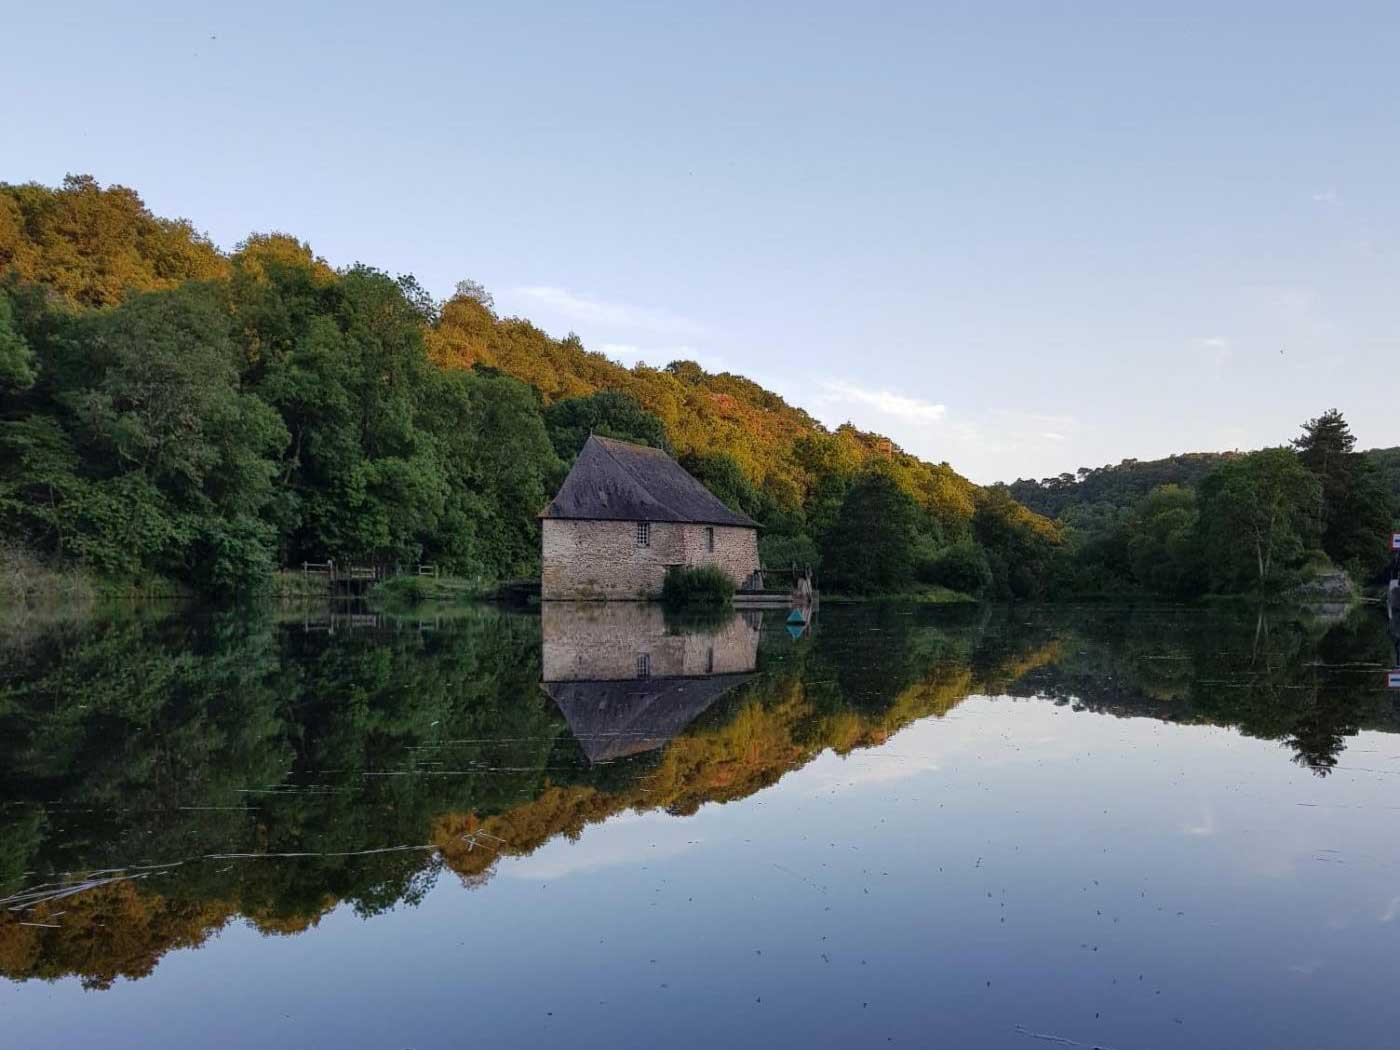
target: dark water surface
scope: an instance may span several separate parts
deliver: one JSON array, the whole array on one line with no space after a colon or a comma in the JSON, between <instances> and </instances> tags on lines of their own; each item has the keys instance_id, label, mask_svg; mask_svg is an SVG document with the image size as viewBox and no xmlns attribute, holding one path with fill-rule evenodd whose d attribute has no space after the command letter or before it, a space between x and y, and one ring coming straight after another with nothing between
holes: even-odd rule
<instances>
[{"instance_id":1,"label":"dark water surface","mask_svg":"<svg viewBox=\"0 0 1400 1050\"><path fill-rule=\"evenodd\" d=\"M679 626L650 606L549 607L539 616L480 609L434 619L242 613L199 617L153 612L0 638L0 1043L8 1047L229 1047L824 1046L1385 1047L1400 1040L1400 702L1385 686L1396 643L1374 610L1333 622L1275 613L1115 608L828 608L803 632L772 612Z\"/></svg>"}]
</instances>

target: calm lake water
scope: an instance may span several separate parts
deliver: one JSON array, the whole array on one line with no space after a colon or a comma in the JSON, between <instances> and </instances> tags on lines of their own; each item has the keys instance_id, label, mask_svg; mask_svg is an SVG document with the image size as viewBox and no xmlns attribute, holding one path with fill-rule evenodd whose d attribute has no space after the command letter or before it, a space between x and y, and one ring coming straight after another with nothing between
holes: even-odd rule
<instances>
[{"instance_id":1,"label":"calm lake water","mask_svg":"<svg viewBox=\"0 0 1400 1050\"><path fill-rule=\"evenodd\" d=\"M1282 614L1139 608L827 608L805 629L770 611L679 625L651 606L549 607L536 616L479 608L437 619L285 613L198 616L153 612L0 638L0 1027L5 1047L213 1047L858 1046L1371 1047L1394 1045L1400 1022L1400 697L1385 687L1397 644L1374 609L1331 621Z\"/></svg>"}]
</instances>

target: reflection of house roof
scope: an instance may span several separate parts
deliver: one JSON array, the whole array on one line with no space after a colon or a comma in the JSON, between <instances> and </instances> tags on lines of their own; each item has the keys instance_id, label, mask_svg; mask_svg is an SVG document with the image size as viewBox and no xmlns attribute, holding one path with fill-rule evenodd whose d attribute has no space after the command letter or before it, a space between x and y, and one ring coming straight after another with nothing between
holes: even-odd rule
<instances>
[{"instance_id":1,"label":"reflection of house roof","mask_svg":"<svg viewBox=\"0 0 1400 1050\"><path fill-rule=\"evenodd\" d=\"M746 515L730 509L663 451L653 448L590 435L558 493L540 514L542 518L706 523L757 528L757 523Z\"/></svg>"},{"instance_id":2,"label":"reflection of house roof","mask_svg":"<svg viewBox=\"0 0 1400 1050\"><path fill-rule=\"evenodd\" d=\"M542 689L555 701L591 764L605 762L659 748L681 732L722 695L753 677L749 674L724 674L708 676L595 681L543 682Z\"/></svg>"}]
</instances>

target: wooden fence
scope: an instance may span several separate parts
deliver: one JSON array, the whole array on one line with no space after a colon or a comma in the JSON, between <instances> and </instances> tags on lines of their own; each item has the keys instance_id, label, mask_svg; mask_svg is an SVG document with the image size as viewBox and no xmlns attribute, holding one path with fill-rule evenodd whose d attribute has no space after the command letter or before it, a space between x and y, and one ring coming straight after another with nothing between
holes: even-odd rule
<instances>
[{"instance_id":1,"label":"wooden fence","mask_svg":"<svg viewBox=\"0 0 1400 1050\"><path fill-rule=\"evenodd\" d=\"M407 570L401 564L373 563L362 564L338 563L332 558L324 562L302 561L301 570L304 577L323 577L327 582L327 590L334 590L340 585L367 585L385 580L398 575L410 574L420 577L441 578L441 568L438 564L419 563Z\"/></svg>"}]
</instances>

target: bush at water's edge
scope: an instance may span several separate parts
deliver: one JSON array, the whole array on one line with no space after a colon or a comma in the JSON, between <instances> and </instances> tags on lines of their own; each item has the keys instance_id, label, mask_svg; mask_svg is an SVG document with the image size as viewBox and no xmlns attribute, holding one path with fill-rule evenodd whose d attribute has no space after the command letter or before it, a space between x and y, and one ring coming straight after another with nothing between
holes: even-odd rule
<instances>
[{"instance_id":1,"label":"bush at water's edge","mask_svg":"<svg viewBox=\"0 0 1400 1050\"><path fill-rule=\"evenodd\" d=\"M722 570L714 566L703 566L673 569L667 573L662 589L662 602L673 609L692 607L724 607L731 604L735 591L733 580Z\"/></svg>"}]
</instances>

